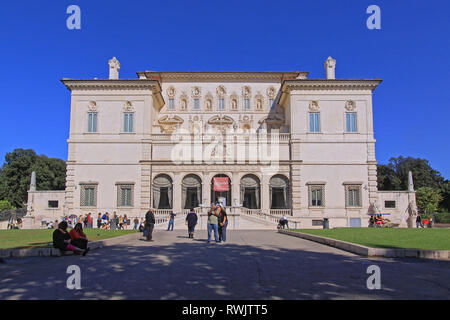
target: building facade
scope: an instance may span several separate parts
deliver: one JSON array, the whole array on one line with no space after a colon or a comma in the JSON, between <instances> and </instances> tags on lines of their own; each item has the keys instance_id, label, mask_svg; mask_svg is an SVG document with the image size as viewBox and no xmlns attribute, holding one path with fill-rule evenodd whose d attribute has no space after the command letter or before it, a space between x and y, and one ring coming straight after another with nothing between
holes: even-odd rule
<instances>
[{"instance_id":1,"label":"building facade","mask_svg":"<svg viewBox=\"0 0 450 320\"><path fill-rule=\"evenodd\" d=\"M68 144L67 177L64 203L59 206L62 215L113 212L131 217L142 217L149 208L153 208L161 218L171 211L183 213L193 207L200 212L213 202L223 202L235 217L251 217L274 222L284 214L304 228L321 227L324 219L329 219L330 227L366 226L371 212L391 212L391 218L401 226L407 226L414 212L415 200L414 190L392 193L378 192L373 119L372 94L382 80L376 79L335 79L336 61L330 57L324 63L326 77L322 79L308 79L308 72L137 72L138 79L119 79L120 63L114 58L109 61L110 79L62 79L63 84L71 91L71 112Z\"/></svg>"}]
</instances>

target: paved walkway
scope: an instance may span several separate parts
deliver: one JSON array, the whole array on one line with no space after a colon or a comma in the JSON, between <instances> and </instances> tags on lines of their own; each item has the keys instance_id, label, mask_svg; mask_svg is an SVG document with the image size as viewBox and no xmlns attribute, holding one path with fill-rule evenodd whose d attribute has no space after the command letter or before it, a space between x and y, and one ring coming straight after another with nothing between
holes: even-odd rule
<instances>
[{"instance_id":1,"label":"paved walkway","mask_svg":"<svg viewBox=\"0 0 450 320\"><path fill-rule=\"evenodd\" d=\"M187 238L185 232L179 231L168 232L157 230L154 235L156 241L150 243L139 240L130 241L117 246L104 248L93 251L86 257L75 256L10 259L4 264L0 264L0 299L238 299L436 299L450 299L450 262L412 259L368 259L316 243L270 231L230 231L227 244L206 244L205 239L192 240ZM74 264L81 268L81 290L70 290L66 289L67 267ZM381 269L381 290L367 290L367 266L377 264ZM204 237L206 232L202 231L196 235Z\"/></svg>"}]
</instances>

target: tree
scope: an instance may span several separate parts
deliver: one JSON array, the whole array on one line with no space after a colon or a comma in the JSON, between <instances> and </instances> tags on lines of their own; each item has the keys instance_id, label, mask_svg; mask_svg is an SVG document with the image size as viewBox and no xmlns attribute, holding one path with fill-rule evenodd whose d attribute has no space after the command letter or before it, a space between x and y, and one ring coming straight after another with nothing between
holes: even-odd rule
<instances>
[{"instance_id":1,"label":"tree","mask_svg":"<svg viewBox=\"0 0 450 320\"><path fill-rule=\"evenodd\" d=\"M16 208L12 206L8 200L0 200L0 212L7 210L13 210Z\"/></svg>"},{"instance_id":2,"label":"tree","mask_svg":"<svg viewBox=\"0 0 450 320\"><path fill-rule=\"evenodd\" d=\"M436 212L440 202L442 201L442 196L440 190L435 188L427 187L419 187L416 192L416 202L419 210L424 216L429 218L431 214Z\"/></svg>"},{"instance_id":3,"label":"tree","mask_svg":"<svg viewBox=\"0 0 450 320\"><path fill-rule=\"evenodd\" d=\"M16 149L12 152L6 154L4 163L0 171L0 199L7 200L14 206L21 207L27 202L27 192L29 189L32 170L36 172L36 179L37 189L50 190L64 190L65 186L66 167L64 161L60 159L49 158L43 155L39 156L31 149Z\"/></svg>"}]
</instances>

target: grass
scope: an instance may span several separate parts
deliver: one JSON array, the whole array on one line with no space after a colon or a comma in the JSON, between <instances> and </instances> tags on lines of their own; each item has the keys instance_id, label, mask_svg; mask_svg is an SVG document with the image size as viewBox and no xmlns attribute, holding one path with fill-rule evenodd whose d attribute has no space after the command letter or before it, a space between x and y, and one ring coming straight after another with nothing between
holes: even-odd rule
<instances>
[{"instance_id":1,"label":"grass","mask_svg":"<svg viewBox=\"0 0 450 320\"><path fill-rule=\"evenodd\" d=\"M315 230L309 229L293 230L293 231L331 238L375 248L396 248L419 249L442 250L450 250L450 229L411 229L379 228L339 228L337 229L320 229Z\"/></svg>"},{"instance_id":2,"label":"grass","mask_svg":"<svg viewBox=\"0 0 450 320\"><path fill-rule=\"evenodd\" d=\"M52 234L55 229L41 229L37 230L0 230L0 249L25 248L33 248L52 247ZM132 230L110 230L88 229L83 229L90 241L95 241L124 235L136 232Z\"/></svg>"}]
</instances>

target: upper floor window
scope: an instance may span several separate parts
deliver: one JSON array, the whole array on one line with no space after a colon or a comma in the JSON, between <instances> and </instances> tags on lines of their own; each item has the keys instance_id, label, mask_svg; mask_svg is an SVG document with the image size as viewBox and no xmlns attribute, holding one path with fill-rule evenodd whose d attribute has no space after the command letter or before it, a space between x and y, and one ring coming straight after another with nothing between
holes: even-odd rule
<instances>
[{"instance_id":1,"label":"upper floor window","mask_svg":"<svg viewBox=\"0 0 450 320\"><path fill-rule=\"evenodd\" d=\"M244 100L244 109L249 110L250 108L250 99L246 98Z\"/></svg>"},{"instance_id":2,"label":"upper floor window","mask_svg":"<svg viewBox=\"0 0 450 320\"><path fill-rule=\"evenodd\" d=\"M97 113L95 112L92 112L88 113L88 132L95 133L93 132L97 132Z\"/></svg>"},{"instance_id":3,"label":"upper floor window","mask_svg":"<svg viewBox=\"0 0 450 320\"><path fill-rule=\"evenodd\" d=\"M349 112L347 113L346 114L346 132L351 133L357 132L357 121L356 112Z\"/></svg>"},{"instance_id":4,"label":"upper floor window","mask_svg":"<svg viewBox=\"0 0 450 320\"><path fill-rule=\"evenodd\" d=\"M133 127L134 113L124 113L124 132L128 133L132 133L134 129Z\"/></svg>"},{"instance_id":5,"label":"upper floor window","mask_svg":"<svg viewBox=\"0 0 450 320\"><path fill-rule=\"evenodd\" d=\"M319 113L313 112L315 113L309 113L309 132L313 133L317 133L320 132L320 113Z\"/></svg>"},{"instance_id":6,"label":"upper floor window","mask_svg":"<svg viewBox=\"0 0 450 320\"><path fill-rule=\"evenodd\" d=\"M80 206L87 206L92 207L96 206L97 198L97 185L81 185L81 189Z\"/></svg>"},{"instance_id":7,"label":"upper floor window","mask_svg":"<svg viewBox=\"0 0 450 320\"><path fill-rule=\"evenodd\" d=\"M219 110L224 110L225 108L224 98L220 98L219 101Z\"/></svg>"},{"instance_id":8,"label":"upper floor window","mask_svg":"<svg viewBox=\"0 0 450 320\"><path fill-rule=\"evenodd\" d=\"M195 98L194 101L194 108L195 110L199 110L200 108L200 100L197 98Z\"/></svg>"},{"instance_id":9,"label":"upper floor window","mask_svg":"<svg viewBox=\"0 0 450 320\"><path fill-rule=\"evenodd\" d=\"M175 105L174 100L173 98L169 98L169 102L168 106L169 110L173 110L175 109Z\"/></svg>"},{"instance_id":10,"label":"upper floor window","mask_svg":"<svg viewBox=\"0 0 450 320\"><path fill-rule=\"evenodd\" d=\"M123 207L129 207L133 206L133 186L131 185L118 185L118 206Z\"/></svg>"}]
</instances>

